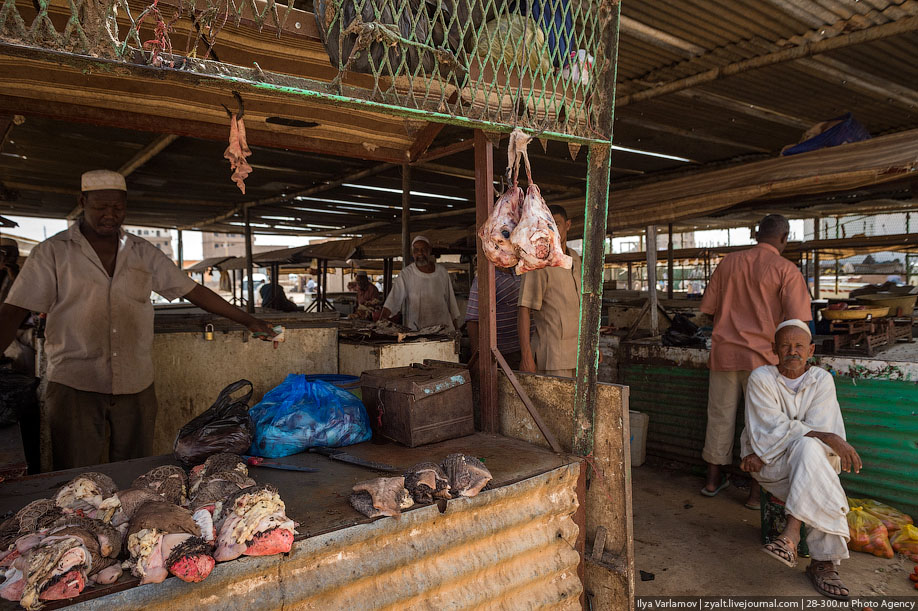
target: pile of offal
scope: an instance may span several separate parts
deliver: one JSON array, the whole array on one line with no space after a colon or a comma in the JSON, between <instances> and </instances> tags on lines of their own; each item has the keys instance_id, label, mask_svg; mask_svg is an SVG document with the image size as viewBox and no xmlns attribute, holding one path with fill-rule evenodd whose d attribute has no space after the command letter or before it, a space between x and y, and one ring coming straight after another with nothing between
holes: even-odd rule
<instances>
[{"instance_id":1,"label":"pile of offal","mask_svg":"<svg viewBox=\"0 0 918 611\"><path fill-rule=\"evenodd\" d=\"M90 584L114 584L127 569L143 583L160 583L171 574L187 582L202 582L212 571L216 562L230 561L242 555L261 556L290 552L295 534L295 523L285 515L285 505L274 486L258 484L250 478L245 461L236 454L216 454L187 472L179 466L160 466L135 479L129 489L117 490L112 478L97 472L82 473L63 487L53 499L34 500L0 525L0 571L4 571L0 594L5 599L18 602L26 609L40 609L42 602L75 598Z\"/></svg>"}]
</instances>

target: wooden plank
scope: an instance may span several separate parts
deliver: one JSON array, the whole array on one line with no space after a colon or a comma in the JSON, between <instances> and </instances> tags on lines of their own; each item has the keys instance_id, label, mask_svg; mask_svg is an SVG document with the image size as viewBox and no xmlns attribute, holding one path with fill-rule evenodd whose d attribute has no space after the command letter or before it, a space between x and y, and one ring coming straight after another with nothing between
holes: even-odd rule
<instances>
[{"instance_id":1,"label":"wooden plank","mask_svg":"<svg viewBox=\"0 0 918 611\"><path fill-rule=\"evenodd\" d=\"M553 451L560 453L564 451L554 435L548 427L526 392L520 384L516 376L504 358L496 347L492 347L491 352L519 396L533 420Z\"/></svg>"},{"instance_id":2,"label":"wooden plank","mask_svg":"<svg viewBox=\"0 0 918 611\"><path fill-rule=\"evenodd\" d=\"M409 226L411 198L410 190L411 188L411 166L407 164L401 165L402 185L402 200L401 223L401 234L402 256L403 265L408 265L408 262L412 260L411 247L411 239Z\"/></svg>"},{"instance_id":3,"label":"wooden plank","mask_svg":"<svg viewBox=\"0 0 918 611\"><path fill-rule=\"evenodd\" d=\"M484 254L480 240L476 240L478 261L479 317L479 357L478 362L481 421L482 431L495 433L499 432L499 416L497 402L497 362L493 352L497 350L496 324L495 272L494 266ZM482 226L490 214L493 203L493 146L482 130L475 130L474 135L475 168L476 176L476 227Z\"/></svg>"},{"instance_id":4,"label":"wooden plank","mask_svg":"<svg viewBox=\"0 0 918 611\"><path fill-rule=\"evenodd\" d=\"M76 104L58 100L39 100L0 94L0 111L13 112L27 116L38 116L59 120L197 138L209 140L225 141L228 136L228 126L196 119L185 119L163 114L150 114L146 112L135 112L112 108ZM328 142L295 133L288 133L260 129L254 125L247 127L248 145L281 148L300 151L344 156L367 160L401 162L404 154L396 149L378 148L371 150L361 145L344 142ZM160 112L168 113L169 105L164 105Z\"/></svg>"}]
</instances>

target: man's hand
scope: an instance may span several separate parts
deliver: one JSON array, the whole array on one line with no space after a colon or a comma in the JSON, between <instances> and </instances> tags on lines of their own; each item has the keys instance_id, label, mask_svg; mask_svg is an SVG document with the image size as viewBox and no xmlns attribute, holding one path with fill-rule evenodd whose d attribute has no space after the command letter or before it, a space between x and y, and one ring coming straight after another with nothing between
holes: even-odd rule
<instances>
[{"instance_id":1,"label":"man's hand","mask_svg":"<svg viewBox=\"0 0 918 611\"><path fill-rule=\"evenodd\" d=\"M252 317L251 321L246 324L248 330L252 332L254 336L264 341L270 341L277 335L270 324L263 320Z\"/></svg>"},{"instance_id":2,"label":"man's hand","mask_svg":"<svg viewBox=\"0 0 918 611\"><path fill-rule=\"evenodd\" d=\"M750 454L742 459L740 467L744 472L751 473L757 473L766 465L756 454Z\"/></svg>"},{"instance_id":3,"label":"man's hand","mask_svg":"<svg viewBox=\"0 0 918 611\"><path fill-rule=\"evenodd\" d=\"M854 448L845 440L836 434L811 431L807 436L817 438L825 443L840 457L842 470L850 473L852 469L858 474L863 466L862 460Z\"/></svg>"},{"instance_id":4,"label":"man's hand","mask_svg":"<svg viewBox=\"0 0 918 611\"><path fill-rule=\"evenodd\" d=\"M520 369L521 372L536 373L536 366L533 355L531 353L523 353L521 358Z\"/></svg>"}]
</instances>

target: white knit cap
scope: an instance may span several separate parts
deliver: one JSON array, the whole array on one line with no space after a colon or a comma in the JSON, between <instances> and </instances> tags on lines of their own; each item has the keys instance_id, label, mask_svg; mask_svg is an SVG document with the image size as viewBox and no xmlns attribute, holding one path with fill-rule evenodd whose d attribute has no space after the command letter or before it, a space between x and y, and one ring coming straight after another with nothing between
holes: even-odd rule
<instances>
[{"instance_id":1,"label":"white knit cap","mask_svg":"<svg viewBox=\"0 0 918 611\"><path fill-rule=\"evenodd\" d=\"M782 329L786 327L793 326L797 327L803 330L812 338L811 330L808 324L799 319L791 319L783 322L778 325L776 329L775 336Z\"/></svg>"},{"instance_id":2,"label":"white knit cap","mask_svg":"<svg viewBox=\"0 0 918 611\"><path fill-rule=\"evenodd\" d=\"M102 190L116 190L127 191L125 177L120 173L108 170L92 170L82 174L81 181L81 191L86 192Z\"/></svg>"},{"instance_id":3,"label":"white knit cap","mask_svg":"<svg viewBox=\"0 0 918 611\"><path fill-rule=\"evenodd\" d=\"M412 246L416 243L420 241L427 243L428 245L432 245L431 244L430 240L426 237L422 235L418 235L412 240L411 245Z\"/></svg>"}]
</instances>

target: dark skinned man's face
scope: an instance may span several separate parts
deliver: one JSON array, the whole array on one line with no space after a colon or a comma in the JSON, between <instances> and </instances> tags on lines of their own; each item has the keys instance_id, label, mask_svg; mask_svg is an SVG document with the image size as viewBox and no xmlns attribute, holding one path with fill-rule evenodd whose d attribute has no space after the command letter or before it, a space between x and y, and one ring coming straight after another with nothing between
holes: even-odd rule
<instances>
[{"instance_id":1,"label":"dark skinned man's face","mask_svg":"<svg viewBox=\"0 0 918 611\"><path fill-rule=\"evenodd\" d=\"M127 193L120 190L109 189L87 192L80 197L84 215L84 222L96 233L101 236L117 236L126 216Z\"/></svg>"},{"instance_id":2,"label":"dark skinned man's face","mask_svg":"<svg viewBox=\"0 0 918 611\"><path fill-rule=\"evenodd\" d=\"M565 218L559 214L555 214L553 217L559 231L560 243L562 250L566 248L567 235L571 225L571 221Z\"/></svg>"},{"instance_id":3,"label":"dark skinned man's face","mask_svg":"<svg viewBox=\"0 0 918 611\"><path fill-rule=\"evenodd\" d=\"M790 326L780 330L776 336L773 348L779 359L779 371L784 375L792 378L799 377L805 370L808 359L813 356L815 348L808 333L798 327Z\"/></svg>"},{"instance_id":4,"label":"dark skinned man's face","mask_svg":"<svg viewBox=\"0 0 918 611\"><path fill-rule=\"evenodd\" d=\"M412 247L412 255L417 266L422 267L428 266L433 262L431 245L423 241L417 241Z\"/></svg>"},{"instance_id":5,"label":"dark skinned man's face","mask_svg":"<svg viewBox=\"0 0 918 611\"><path fill-rule=\"evenodd\" d=\"M368 278L364 276L357 276L356 281L358 286L361 290L365 290L370 284Z\"/></svg>"}]
</instances>

